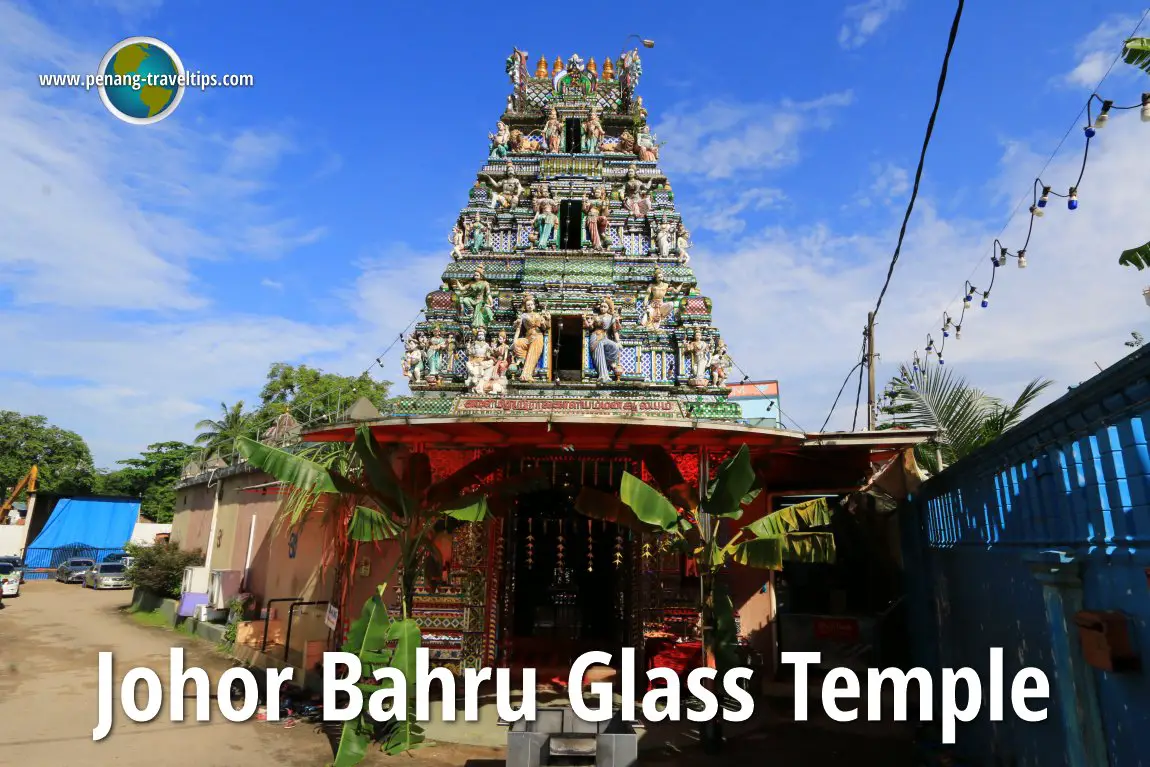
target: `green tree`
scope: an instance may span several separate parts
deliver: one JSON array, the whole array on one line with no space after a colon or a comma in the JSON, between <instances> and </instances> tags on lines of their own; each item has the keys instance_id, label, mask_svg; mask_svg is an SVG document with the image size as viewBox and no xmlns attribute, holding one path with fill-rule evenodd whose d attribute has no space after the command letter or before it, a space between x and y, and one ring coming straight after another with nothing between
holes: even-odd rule
<instances>
[{"instance_id":1,"label":"green tree","mask_svg":"<svg viewBox=\"0 0 1150 767\"><path fill-rule=\"evenodd\" d=\"M184 569L189 566L202 566L206 557L202 551L182 551L178 544L169 542L161 542L149 545L128 543L125 548L128 555L132 557L132 562L127 571L128 580L133 586L147 590L161 597L176 599L180 597Z\"/></svg>"},{"instance_id":2,"label":"green tree","mask_svg":"<svg viewBox=\"0 0 1150 767\"><path fill-rule=\"evenodd\" d=\"M244 412L244 401L240 400L230 407L221 402L221 416L218 420L206 419L200 421L194 426L198 430L203 430L194 440L195 444L202 447L206 458L218 457L230 464L233 457L235 441L240 436L251 436L254 432L255 424L251 414Z\"/></svg>"},{"instance_id":3,"label":"green tree","mask_svg":"<svg viewBox=\"0 0 1150 767\"><path fill-rule=\"evenodd\" d=\"M39 467L38 490L69 495L91 493L95 481L96 474L89 448L83 438L74 432L51 425L44 416L22 414L12 411L0 411L0 501L25 475L34 464Z\"/></svg>"},{"instance_id":4,"label":"green tree","mask_svg":"<svg viewBox=\"0 0 1150 767\"><path fill-rule=\"evenodd\" d=\"M916 448L916 458L921 466L933 474L996 439L1023 419L1026 410L1053 383L1048 379L1037 378L1028 383L1014 401L1009 404L969 384L965 378L955 375L950 368L936 365L912 366L901 365L899 376L890 381L886 392L887 402L882 409L888 419L883 428L934 429L938 433L934 439ZM939 466L940 455L944 466Z\"/></svg>"},{"instance_id":5,"label":"green tree","mask_svg":"<svg viewBox=\"0 0 1150 767\"><path fill-rule=\"evenodd\" d=\"M305 425L342 420L342 415L359 397L365 397L381 410L385 410L392 383L388 381L377 381L366 373L356 376L343 376L307 366L275 363L270 366L265 385L260 393L261 405L254 419L257 423L261 432L271 426L275 418L285 412L289 412L297 423Z\"/></svg>"},{"instance_id":6,"label":"green tree","mask_svg":"<svg viewBox=\"0 0 1150 767\"><path fill-rule=\"evenodd\" d=\"M1150 38L1130 38L1124 42L1123 57L1125 62L1140 69L1150 75ZM1120 256L1119 263L1126 266L1133 266L1140 271L1150 264L1150 241L1142 245L1125 250Z\"/></svg>"},{"instance_id":7,"label":"green tree","mask_svg":"<svg viewBox=\"0 0 1150 767\"><path fill-rule=\"evenodd\" d=\"M96 483L96 492L105 495L125 495L141 498L141 515L158 523L169 523L174 516L175 497L175 484L179 480L184 466L201 451L198 447L177 441L150 444L138 457L116 462L126 468L100 474Z\"/></svg>"}]
</instances>

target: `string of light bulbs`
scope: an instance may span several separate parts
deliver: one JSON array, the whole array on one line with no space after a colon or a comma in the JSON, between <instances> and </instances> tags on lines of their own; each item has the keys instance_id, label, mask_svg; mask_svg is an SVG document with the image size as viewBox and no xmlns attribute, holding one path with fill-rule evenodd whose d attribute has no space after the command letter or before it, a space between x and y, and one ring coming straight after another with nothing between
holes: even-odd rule
<instances>
[{"instance_id":1,"label":"string of light bulbs","mask_svg":"<svg viewBox=\"0 0 1150 767\"><path fill-rule=\"evenodd\" d=\"M1000 239L1023 205L1025 198L1020 201L992 243L990 261L991 271L985 289L978 288L970 279L982 264L981 258L964 283L961 309L956 319L949 312L949 307L942 312L941 341L936 343L932 333L927 333L923 358L916 349L912 358L913 371L917 373L935 355L940 366L945 364L944 352L948 339L960 340L966 316L976 300L982 309L989 308L989 299L998 270L1014 259L1019 269L1028 267L1027 257L1036 221L1044 217L1053 198L1064 199L1070 212L1079 208L1079 193L1089 160L1091 143L1110 120L1113 112L1139 109L1141 122L1150 123L1150 92L1143 92L1138 103L1118 106L1113 100L1101 97L1098 91L1124 52L1120 50L1059 143L1033 181L1026 236L1021 246L1013 251L1004 245ZM1054 186L1043 180L1042 176L1084 113L1087 121L1082 127L1084 142L1078 176L1067 188L1066 194L1056 191ZM1148 8L1125 39L1135 38L1150 12ZM1094 115L1095 102L1098 106L1098 114Z\"/></svg>"}]
</instances>

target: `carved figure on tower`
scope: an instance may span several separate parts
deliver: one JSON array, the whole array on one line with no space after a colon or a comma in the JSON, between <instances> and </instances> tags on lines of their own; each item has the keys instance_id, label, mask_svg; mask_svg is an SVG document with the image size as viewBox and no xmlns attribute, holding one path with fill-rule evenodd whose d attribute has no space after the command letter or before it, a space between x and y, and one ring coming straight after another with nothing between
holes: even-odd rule
<instances>
[{"instance_id":1,"label":"carved figure on tower","mask_svg":"<svg viewBox=\"0 0 1150 767\"><path fill-rule=\"evenodd\" d=\"M508 152L508 145L510 138L510 133L507 125L499 120L495 133L490 133L489 136L491 143L489 158L502 159L506 157Z\"/></svg>"},{"instance_id":2,"label":"carved figure on tower","mask_svg":"<svg viewBox=\"0 0 1150 767\"><path fill-rule=\"evenodd\" d=\"M470 244L469 249L473 256L477 254L488 245L489 225L481 219L477 212L471 221L465 221L465 232L469 239Z\"/></svg>"},{"instance_id":3,"label":"carved figure on tower","mask_svg":"<svg viewBox=\"0 0 1150 767\"><path fill-rule=\"evenodd\" d=\"M660 268L656 268L651 281L644 296L644 315L640 325L644 328L651 330L659 330L663 321L669 317L672 309L672 303L666 300L668 295L676 292L676 288L664 280L664 273Z\"/></svg>"},{"instance_id":4,"label":"carved figure on tower","mask_svg":"<svg viewBox=\"0 0 1150 767\"><path fill-rule=\"evenodd\" d=\"M659 149L655 137L651 134L648 126L644 124L639 127L636 139L636 149L639 159L645 161L658 161Z\"/></svg>"},{"instance_id":5,"label":"carved figure on tower","mask_svg":"<svg viewBox=\"0 0 1150 767\"><path fill-rule=\"evenodd\" d=\"M606 234L608 219L599 206L584 197L585 222L587 233L587 241L591 248L598 250L603 249L603 244Z\"/></svg>"},{"instance_id":6,"label":"carved figure on tower","mask_svg":"<svg viewBox=\"0 0 1150 767\"><path fill-rule=\"evenodd\" d=\"M483 383L489 379L494 368L494 361L492 357L490 344L486 341L486 331L481 327L475 330L474 339L468 344L467 351L468 359L466 365L468 386L471 391L477 393L482 393Z\"/></svg>"},{"instance_id":7,"label":"carved figure on tower","mask_svg":"<svg viewBox=\"0 0 1150 767\"><path fill-rule=\"evenodd\" d=\"M551 248L557 248L557 239L558 217L553 211L552 202L548 200L541 203L539 209L533 220L533 235L535 247L540 249Z\"/></svg>"},{"instance_id":8,"label":"carved figure on tower","mask_svg":"<svg viewBox=\"0 0 1150 767\"><path fill-rule=\"evenodd\" d=\"M440 328L436 326L433 330L431 337L427 339L425 352L426 356L425 369L426 377L429 383L435 383L442 376L447 374L450 368L447 351L448 347L448 341L444 336Z\"/></svg>"},{"instance_id":9,"label":"carved figure on tower","mask_svg":"<svg viewBox=\"0 0 1150 767\"><path fill-rule=\"evenodd\" d=\"M460 319L474 328L483 328L493 320L493 298L490 285L484 278L484 267L481 265L475 269L473 277L468 283L457 290L457 295L460 312Z\"/></svg>"},{"instance_id":10,"label":"carved figure on tower","mask_svg":"<svg viewBox=\"0 0 1150 767\"><path fill-rule=\"evenodd\" d=\"M627 179L623 185L623 194L624 206L634 218L645 218L652 208L649 193L653 180L644 182L638 178L636 166L632 165L628 170Z\"/></svg>"},{"instance_id":11,"label":"carved figure on tower","mask_svg":"<svg viewBox=\"0 0 1150 767\"><path fill-rule=\"evenodd\" d=\"M512 356L511 347L507 338L507 332L504 330L500 330L496 341L492 348L492 357L494 364L493 376L497 379L501 379L506 388L506 375L511 363Z\"/></svg>"},{"instance_id":12,"label":"carved figure on tower","mask_svg":"<svg viewBox=\"0 0 1150 767\"><path fill-rule=\"evenodd\" d=\"M465 246L464 231L458 222L453 227L449 240L452 245L451 258L457 260L463 258L463 250Z\"/></svg>"},{"instance_id":13,"label":"carved figure on tower","mask_svg":"<svg viewBox=\"0 0 1150 767\"><path fill-rule=\"evenodd\" d=\"M691 247L690 238L690 232L681 221L678 224L676 232L676 247L679 260L681 265L685 266L689 264L690 260L689 249Z\"/></svg>"},{"instance_id":14,"label":"carved figure on tower","mask_svg":"<svg viewBox=\"0 0 1150 767\"><path fill-rule=\"evenodd\" d=\"M521 130L517 129L512 129L510 133L509 143L508 144L510 151L517 153L542 151L542 143L538 141L524 136Z\"/></svg>"},{"instance_id":15,"label":"carved figure on tower","mask_svg":"<svg viewBox=\"0 0 1150 767\"><path fill-rule=\"evenodd\" d=\"M564 123L559 119L555 107L548 108L548 118L544 126L543 135L546 146L547 153L558 153L563 151L564 133Z\"/></svg>"},{"instance_id":16,"label":"carved figure on tower","mask_svg":"<svg viewBox=\"0 0 1150 767\"><path fill-rule=\"evenodd\" d=\"M482 178L487 182L492 191L491 198L491 207L495 209L500 207L508 209L516 208L523 193L523 186L516 176L513 164L509 161L506 166L504 176L501 180L497 181L487 174L483 174Z\"/></svg>"},{"instance_id":17,"label":"carved figure on tower","mask_svg":"<svg viewBox=\"0 0 1150 767\"><path fill-rule=\"evenodd\" d=\"M597 303L595 314L584 315L584 327L590 330L589 347L599 382L610 382L612 374L617 381L624 371L619 363L621 322L615 311L611 297L605 297Z\"/></svg>"},{"instance_id":18,"label":"carved figure on tower","mask_svg":"<svg viewBox=\"0 0 1150 767\"><path fill-rule=\"evenodd\" d=\"M716 347L710 359L709 369L712 386L721 387L725 385L728 377L730 368L732 364L726 343L716 336Z\"/></svg>"},{"instance_id":19,"label":"carved figure on tower","mask_svg":"<svg viewBox=\"0 0 1150 767\"><path fill-rule=\"evenodd\" d=\"M599 147L605 134L599 118L599 111L597 107L592 107L590 111L590 115L587 121L583 122L581 127L582 139L582 152L592 154L599 152Z\"/></svg>"},{"instance_id":20,"label":"carved figure on tower","mask_svg":"<svg viewBox=\"0 0 1150 767\"><path fill-rule=\"evenodd\" d=\"M523 382L532 382L545 345L544 337L550 324L550 314L538 310L534 296L528 292L523 299L523 308L517 320L512 346L513 355L519 366L519 380Z\"/></svg>"},{"instance_id":21,"label":"carved figure on tower","mask_svg":"<svg viewBox=\"0 0 1150 767\"><path fill-rule=\"evenodd\" d=\"M405 341L405 352L402 363L403 376L410 378L413 383L419 383L423 381L424 365L423 351L420 347L420 340L413 334Z\"/></svg>"},{"instance_id":22,"label":"carved figure on tower","mask_svg":"<svg viewBox=\"0 0 1150 767\"><path fill-rule=\"evenodd\" d=\"M692 340L686 344L684 348L688 355L691 363L692 384L696 386L705 386L707 382L707 376L710 363L710 344L705 340L701 329L696 329Z\"/></svg>"},{"instance_id":23,"label":"carved figure on tower","mask_svg":"<svg viewBox=\"0 0 1150 767\"><path fill-rule=\"evenodd\" d=\"M670 220L664 215L656 222L652 223L652 231L659 257L665 259L669 258L675 242L678 225L676 221Z\"/></svg>"},{"instance_id":24,"label":"carved figure on tower","mask_svg":"<svg viewBox=\"0 0 1150 767\"><path fill-rule=\"evenodd\" d=\"M545 182L541 182L533 189L532 208L536 214L540 213L544 204L550 205L553 211L558 208L558 202L551 194L549 185Z\"/></svg>"}]
</instances>

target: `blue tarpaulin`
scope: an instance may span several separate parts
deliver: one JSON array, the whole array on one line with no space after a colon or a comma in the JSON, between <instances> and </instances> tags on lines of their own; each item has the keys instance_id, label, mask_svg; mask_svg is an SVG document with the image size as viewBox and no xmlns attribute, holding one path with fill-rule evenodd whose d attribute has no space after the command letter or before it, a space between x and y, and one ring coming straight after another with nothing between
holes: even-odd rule
<instances>
[{"instance_id":1,"label":"blue tarpaulin","mask_svg":"<svg viewBox=\"0 0 1150 767\"><path fill-rule=\"evenodd\" d=\"M25 566L30 570L56 567L59 563L71 557L99 558L113 551L121 551L130 538L139 515L140 502L93 498L62 498L58 502L36 539L25 548Z\"/></svg>"}]
</instances>

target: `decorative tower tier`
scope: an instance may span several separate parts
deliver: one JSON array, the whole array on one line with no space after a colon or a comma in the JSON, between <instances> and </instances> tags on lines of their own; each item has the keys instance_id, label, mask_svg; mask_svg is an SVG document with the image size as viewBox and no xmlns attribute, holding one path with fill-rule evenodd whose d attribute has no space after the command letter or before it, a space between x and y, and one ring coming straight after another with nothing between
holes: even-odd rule
<instances>
[{"instance_id":1,"label":"decorative tower tier","mask_svg":"<svg viewBox=\"0 0 1150 767\"><path fill-rule=\"evenodd\" d=\"M516 49L506 61L513 91L490 139L489 156L450 235L451 259L438 290L427 295L425 317L405 341L403 369L413 395L395 402L395 415L499 415L547 412L729 419L740 417L738 405L727 401L730 358L711 317L711 300L700 294L689 260L690 235L674 204L674 192L658 165L659 146L647 123L647 112L635 91L642 71L637 50L598 64L573 56L550 67L542 56L532 73L527 53Z\"/></svg>"}]
</instances>

